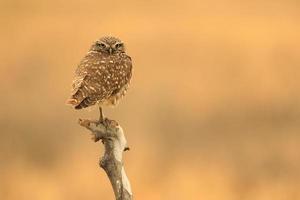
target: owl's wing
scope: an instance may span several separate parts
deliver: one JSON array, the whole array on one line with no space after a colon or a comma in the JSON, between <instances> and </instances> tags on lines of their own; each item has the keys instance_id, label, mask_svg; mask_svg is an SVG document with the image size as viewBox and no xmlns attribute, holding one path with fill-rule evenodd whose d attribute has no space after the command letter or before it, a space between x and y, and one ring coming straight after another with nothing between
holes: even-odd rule
<instances>
[{"instance_id":1,"label":"owl's wing","mask_svg":"<svg viewBox=\"0 0 300 200\"><path fill-rule=\"evenodd\" d=\"M103 73L99 72L104 68L101 68L100 63L101 57L91 54L87 54L82 60L75 71L75 75L72 86L71 99L67 100L67 104L73 105L77 109L90 106L95 104L95 103L103 98L107 95L102 91L101 82L103 78Z\"/></svg>"},{"instance_id":2,"label":"owl's wing","mask_svg":"<svg viewBox=\"0 0 300 200\"><path fill-rule=\"evenodd\" d=\"M73 81L72 86L71 96L72 95L74 95L81 87L88 77L87 78L87 73L85 72L81 72L83 73L76 73L76 74Z\"/></svg>"}]
</instances>

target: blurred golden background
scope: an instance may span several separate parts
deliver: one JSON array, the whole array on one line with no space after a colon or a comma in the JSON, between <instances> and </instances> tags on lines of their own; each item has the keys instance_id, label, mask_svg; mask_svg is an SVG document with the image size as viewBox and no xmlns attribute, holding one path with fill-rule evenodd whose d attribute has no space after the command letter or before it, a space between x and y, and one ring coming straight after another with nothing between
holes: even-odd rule
<instances>
[{"instance_id":1,"label":"blurred golden background","mask_svg":"<svg viewBox=\"0 0 300 200\"><path fill-rule=\"evenodd\" d=\"M299 153L300 139L300 94L300 3L296 0L248 1L228 0L178 1L109 1L83 0L67 1L1 0L0 5L0 61L1 104L0 111L1 134L0 147L0 200L14 200L113 199L112 188L103 170L98 168L98 161L103 149L101 143L93 143L90 139L89 132L77 124L77 118L98 118L97 110L75 111L63 104L69 95L75 68L94 40L104 35L119 36L127 45L127 53L132 56L134 64L134 75L130 90L117 108L105 108L104 112L108 117L118 120L124 129L131 149L125 156L125 167L131 183L135 199L150 200L199 200L295 200L300 199L300 157Z\"/></svg>"}]
</instances>

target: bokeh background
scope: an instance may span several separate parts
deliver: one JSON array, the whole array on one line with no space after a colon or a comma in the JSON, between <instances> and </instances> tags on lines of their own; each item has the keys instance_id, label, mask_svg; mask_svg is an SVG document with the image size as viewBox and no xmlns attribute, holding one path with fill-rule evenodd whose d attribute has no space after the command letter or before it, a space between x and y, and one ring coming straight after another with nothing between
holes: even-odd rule
<instances>
[{"instance_id":1,"label":"bokeh background","mask_svg":"<svg viewBox=\"0 0 300 200\"><path fill-rule=\"evenodd\" d=\"M75 68L90 47L91 42L104 35L116 35L126 42L128 51L134 61L134 75L130 90L117 108L105 108L105 114L119 122L125 130L131 150L125 154L125 167L131 182L135 199L152 200L199 200L300 200L300 119L300 4L298 0L246 1L231 0L167 1L156 0L146 1L88 1L80 0L68 1L0 0L0 6L0 114L0 200L58 200L113 199L113 192L105 174L98 166L99 157L104 152L101 143L93 143L90 139L89 132L77 124L77 118L98 118L97 110L76 111L63 104L69 95Z\"/></svg>"}]
</instances>

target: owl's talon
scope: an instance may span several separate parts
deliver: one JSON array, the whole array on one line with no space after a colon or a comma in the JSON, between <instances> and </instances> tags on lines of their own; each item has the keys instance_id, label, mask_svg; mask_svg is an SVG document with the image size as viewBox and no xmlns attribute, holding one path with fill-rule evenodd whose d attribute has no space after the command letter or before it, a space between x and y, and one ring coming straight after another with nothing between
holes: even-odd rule
<instances>
[{"instance_id":1,"label":"owl's talon","mask_svg":"<svg viewBox=\"0 0 300 200\"><path fill-rule=\"evenodd\" d=\"M91 139L95 142L97 142L101 139L95 135L93 135Z\"/></svg>"}]
</instances>

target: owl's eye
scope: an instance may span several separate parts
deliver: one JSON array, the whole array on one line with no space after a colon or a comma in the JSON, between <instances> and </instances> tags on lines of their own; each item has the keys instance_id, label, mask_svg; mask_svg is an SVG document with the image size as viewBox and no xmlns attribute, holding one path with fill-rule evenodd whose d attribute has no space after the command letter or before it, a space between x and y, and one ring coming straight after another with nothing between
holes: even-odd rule
<instances>
[{"instance_id":1,"label":"owl's eye","mask_svg":"<svg viewBox=\"0 0 300 200\"><path fill-rule=\"evenodd\" d=\"M98 43L96 44L102 48L106 48L106 45L103 43Z\"/></svg>"},{"instance_id":2,"label":"owl's eye","mask_svg":"<svg viewBox=\"0 0 300 200\"><path fill-rule=\"evenodd\" d=\"M118 43L114 46L117 48L120 48L124 45L122 43Z\"/></svg>"}]
</instances>

